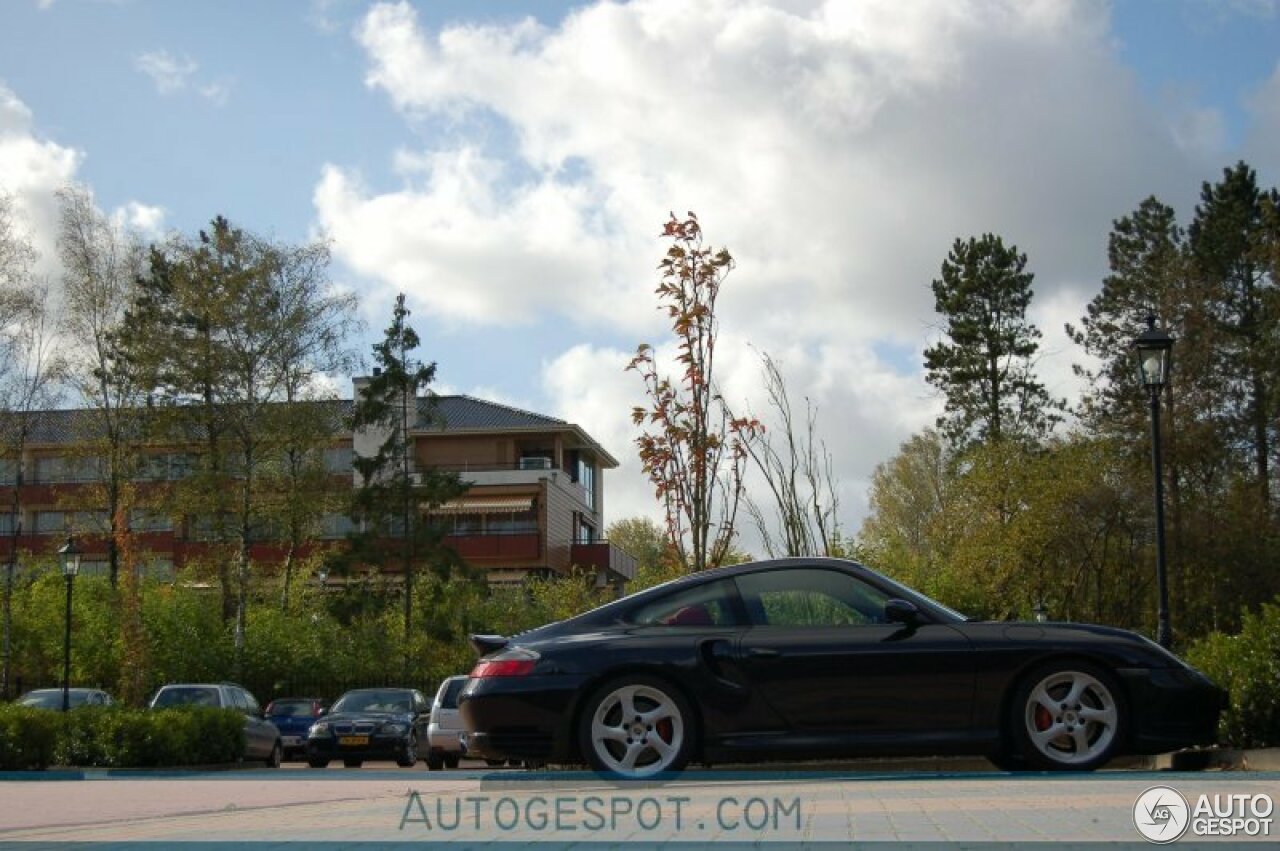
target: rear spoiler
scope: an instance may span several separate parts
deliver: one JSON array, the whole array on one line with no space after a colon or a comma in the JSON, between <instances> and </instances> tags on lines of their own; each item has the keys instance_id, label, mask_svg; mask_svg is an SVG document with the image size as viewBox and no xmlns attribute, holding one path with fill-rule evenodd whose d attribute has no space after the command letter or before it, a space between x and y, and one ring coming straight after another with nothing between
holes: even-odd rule
<instances>
[{"instance_id":1,"label":"rear spoiler","mask_svg":"<svg viewBox=\"0 0 1280 851\"><path fill-rule=\"evenodd\" d=\"M499 635L486 635L472 634L470 637L470 642L472 646L480 656L484 656L502 649L506 647L509 641L507 637Z\"/></svg>"}]
</instances>

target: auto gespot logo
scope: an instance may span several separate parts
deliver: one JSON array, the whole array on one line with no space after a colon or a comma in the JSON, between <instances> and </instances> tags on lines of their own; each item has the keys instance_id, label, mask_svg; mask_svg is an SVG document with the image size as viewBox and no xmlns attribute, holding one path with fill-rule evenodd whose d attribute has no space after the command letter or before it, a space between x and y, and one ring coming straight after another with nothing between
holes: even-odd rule
<instances>
[{"instance_id":1,"label":"auto gespot logo","mask_svg":"<svg viewBox=\"0 0 1280 851\"><path fill-rule=\"evenodd\" d=\"M1266 837L1271 835L1274 802L1268 794L1230 793L1200 794L1193 807L1180 792L1168 786L1155 786L1144 791L1136 800L1133 810L1134 825L1144 838L1156 844L1172 843L1190 831L1195 837Z\"/></svg>"}]
</instances>

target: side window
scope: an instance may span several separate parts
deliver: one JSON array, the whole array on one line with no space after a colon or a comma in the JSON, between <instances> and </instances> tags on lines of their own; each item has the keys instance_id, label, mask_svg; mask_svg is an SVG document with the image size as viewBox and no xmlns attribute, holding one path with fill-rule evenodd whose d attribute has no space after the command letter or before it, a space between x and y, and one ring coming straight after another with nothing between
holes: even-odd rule
<instances>
[{"instance_id":1,"label":"side window","mask_svg":"<svg viewBox=\"0 0 1280 851\"><path fill-rule=\"evenodd\" d=\"M733 588L729 580L721 580L681 590L647 603L632 611L628 620L637 625L660 626L732 626L738 622L733 609Z\"/></svg>"},{"instance_id":2,"label":"side window","mask_svg":"<svg viewBox=\"0 0 1280 851\"><path fill-rule=\"evenodd\" d=\"M261 714L261 709L255 697L250 693L242 689L241 691L244 700L246 711L255 715Z\"/></svg>"},{"instance_id":3,"label":"side window","mask_svg":"<svg viewBox=\"0 0 1280 851\"><path fill-rule=\"evenodd\" d=\"M800 568L769 571L737 577L738 587L754 625L801 627L857 626L884 623L884 605L890 596L857 578L840 571L817 568Z\"/></svg>"},{"instance_id":4,"label":"side window","mask_svg":"<svg viewBox=\"0 0 1280 851\"><path fill-rule=\"evenodd\" d=\"M248 707L245 695L243 691L237 688L231 687L226 689L226 693L231 702L231 707L243 711L247 711Z\"/></svg>"}]
</instances>

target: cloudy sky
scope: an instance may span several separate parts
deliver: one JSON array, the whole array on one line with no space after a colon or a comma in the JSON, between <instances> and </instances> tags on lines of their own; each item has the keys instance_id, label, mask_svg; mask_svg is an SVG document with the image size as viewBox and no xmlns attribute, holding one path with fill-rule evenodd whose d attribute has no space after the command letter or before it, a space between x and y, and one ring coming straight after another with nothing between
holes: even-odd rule
<instances>
[{"instance_id":1,"label":"cloudy sky","mask_svg":"<svg viewBox=\"0 0 1280 851\"><path fill-rule=\"evenodd\" d=\"M994 231L1027 253L1036 279L1032 318L1045 332L1042 378L1058 396L1073 394L1069 365L1080 357L1061 333L1099 288L1111 222L1154 193L1189 221L1201 183L1244 158L1268 187L1280 183L1280 0L776 0L640 0L628 3L291 1L6 0L0 8L0 192L11 194L52 275L53 191L71 180L88 185L100 206L147 233L193 232L218 213L254 231L297 242L324 235L333 241L335 283L360 292L369 344L386 323L395 292L407 291L426 356L439 362L440 392L464 392L581 423L623 462L607 479L608 519L655 511L634 456L628 410L640 401L638 377L622 370L638 343L669 340L652 293L667 212L697 211L710 243L730 248L739 263L721 295L722 385L738 404L762 406L757 352L767 351L781 364L795 399L811 398L840 475L844 526L857 531L871 471L941 407L923 380L921 352L938 333L929 285L954 238Z\"/></svg>"}]
</instances>

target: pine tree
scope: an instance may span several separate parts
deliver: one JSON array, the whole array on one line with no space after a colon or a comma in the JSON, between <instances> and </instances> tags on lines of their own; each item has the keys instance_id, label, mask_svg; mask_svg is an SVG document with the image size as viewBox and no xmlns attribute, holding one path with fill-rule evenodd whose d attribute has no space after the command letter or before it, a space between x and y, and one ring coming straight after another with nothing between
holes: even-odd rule
<instances>
[{"instance_id":1,"label":"pine tree","mask_svg":"<svg viewBox=\"0 0 1280 851\"><path fill-rule=\"evenodd\" d=\"M973 444L1015 440L1040 440L1057 423L1062 403L1051 398L1032 370L1041 332L1025 318L1032 295L1033 274L1025 271L1027 257L1012 246L1006 248L1001 238L988 233L980 238L957 239L941 269L942 277L932 282L936 311L944 317L947 342L940 342L924 351L928 382L945 394L945 413L936 423L953 446L961 450Z\"/></svg>"}]
</instances>

